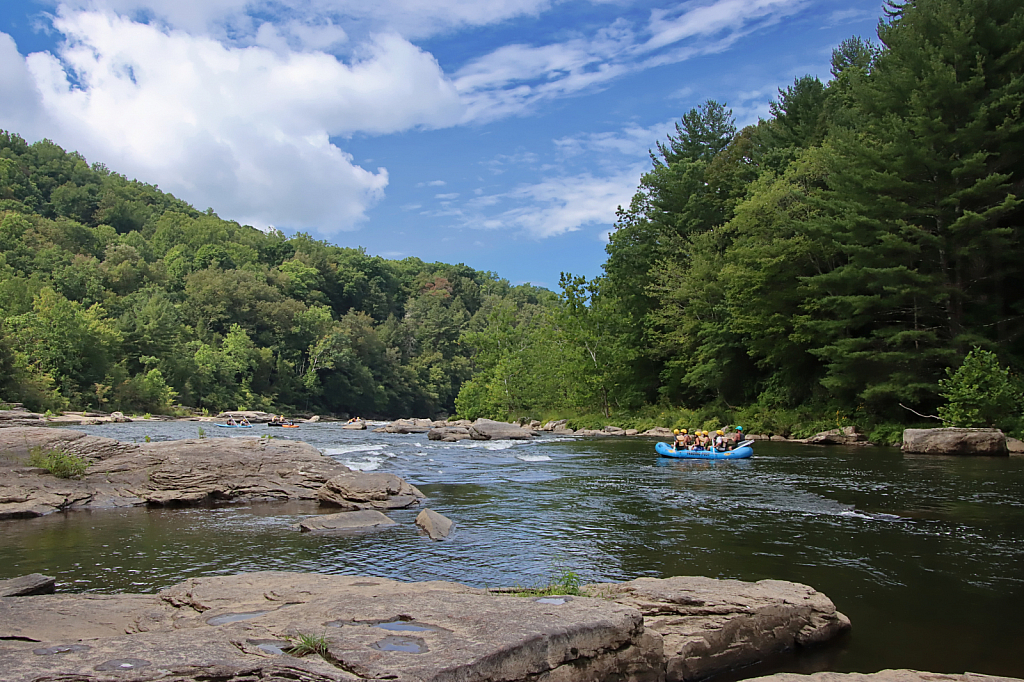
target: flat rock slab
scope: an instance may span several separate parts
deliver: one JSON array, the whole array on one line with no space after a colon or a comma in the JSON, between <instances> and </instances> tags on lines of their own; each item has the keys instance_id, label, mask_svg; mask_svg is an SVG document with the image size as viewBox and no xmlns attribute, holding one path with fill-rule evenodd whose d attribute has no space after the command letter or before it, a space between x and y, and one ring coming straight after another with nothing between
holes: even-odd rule
<instances>
[{"instance_id":1,"label":"flat rock slab","mask_svg":"<svg viewBox=\"0 0 1024 682\"><path fill-rule=\"evenodd\" d=\"M372 510L359 510L318 516L307 518L298 523L299 530L305 532L338 531L364 531L384 528L397 525L394 521L378 511Z\"/></svg>"},{"instance_id":2,"label":"flat rock slab","mask_svg":"<svg viewBox=\"0 0 1024 682\"><path fill-rule=\"evenodd\" d=\"M393 680L415 682L470 682L526 680L545 682L620 680L624 682L659 682L662 673L660 641L644 632L642 618L635 609L602 599L574 598L557 602L501 595L449 583L401 583L377 578L267 572L189 580L155 595L53 595L0 600L0 637L21 637L0 643L0 661L5 679L186 680L226 680L282 679L316 681ZM304 634L325 637L327 655L298 658L283 653L289 639Z\"/></svg>"},{"instance_id":3,"label":"flat rock slab","mask_svg":"<svg viewBox=\"0 0 1024 682\"><path fill-rule=\"evenodd\" d=\"M425 498L423 493L400 477L390 473L346 471L326 481L317 492L317 498L322 506L337 507L344 511L353 511L363 509L392 509L408 507Z\"/></svg>"},{"instance_id":4,"label":"flat rock slab","mask_svg":"<svg viewBox=\"0 0 1024 682\"><path fill-rule=\"evenodd\" d=\"M1017 678L1012 678L984 675L975 673L953 674L944 674L901 669L881 671L867 674L861 673L846 673L824 672L809 674L781 673L769 676L754 678L748 682L813 682L1022 682Z\"/></svg>"},{"instance_id":5,"label":"flat rock slab","mask_svg":"<svg viewBox=\"0 0 1024 682\"><path fill-rule=\"evenodd\" d=\"M478 419L467 429L471 438L475 440L527 440L533 438L533 431L521 427L517 424L499 422L487 419Z\"/></svg>"},{"instance_id":6,"label":"flat rock slab","mask_svg":"<svg viewBox=\"0 0 1024 682\"><path fill-rule=\"evenodd\" d=\"M698 679L761 661L793 648L825 642L849 628L850 622L825 595L805 585L785 581L765 580L754 583L698 577L673 577L664 579L642 578L623 583L608 583L589 585L584 589L587 594L603 597L637 609L643 614L645 627L661 636L666 660L666 682L676 682Z\"/></svg>"},{"instance_id":7,"label":"flat rock slab","mask_svg":"<svg viewBox=\"0 0 1024 682\"><path fill-rule=\"evenodd\" d=\"M40 516L59 510L101 508L144 505L189 505L221 500L314 500L325 481L351 470L306 443L276 439L220 438L132 444L66 429L17 427L0 429L0 519ZM83 457L91 464L82 480L59 479L40 470L25 467L30 449L37 446L45 450L56 449Z\"/></svg>"},{"instance_id":8,"label":"flat rock slab","mask_svg":"<svg viewBox=\"0 0 1024 682\"><path fill-rule=\"evenodd\" d=\"M1005 456L1009 454L1005 435L997 429L965 428L938 428L934 429L906 429L903 433L902 452L916 454Z\"/></svg>"},{"instance_id":9,"label":"flat rock slab","mask_svg":"<svg viewBox=\"0 0 1024 682\"><path fill-rule=\"evenodd\" d=\"M0 580L0 597L11 597L48 594L52 594L55 590L56 583L55 578L36 573L4 580Z\"/></svg>"}]
</instances>

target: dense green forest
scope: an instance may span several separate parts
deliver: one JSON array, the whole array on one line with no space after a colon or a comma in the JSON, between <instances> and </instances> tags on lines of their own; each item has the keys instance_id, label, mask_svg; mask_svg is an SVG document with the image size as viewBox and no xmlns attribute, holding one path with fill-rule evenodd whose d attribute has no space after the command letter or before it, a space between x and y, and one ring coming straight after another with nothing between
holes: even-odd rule
<instances>
[{"instance_id":1,"label":"dense green forest","mask_svg":"<svg viewBox=\"0 0 1024 682\"><path fill-rule=\"evenodd\" d=\"M529 286L512 287L505 281L462 265L428 264L414 258L391 261L317 241L302 233L290 238L220 219L210 210L203 213L152 186L127 179L47 141L28 144L15 134L1 133L0 148L0 400L21 402L36 410L90 409L167 412L175 405L211 410L244 408L376 416L433 415L450 410L463 382L472 374L471 349L459 343L462 333L478 328L498 304L534 305L555 295Z\"/></svg>"},{"instance_id":2,"label":"dense green forest","mask_svg":"<svg viewBox=\"0 0 1024 682\"><path fill-rule=\"evenodd\" d=\"M1016 402L996 420L1016 429L1021 411L1018 372L1024 363L1024 251L1021 247L1024 187L1024 6L1011 0L920 0L887 3L876 42L853 37L833 51L831 81L805 76L780 92L768 118L738 131L726 105L710 100L683 116L672 136L652 150L653 169L644 175L630 205L621 209L608 246L604 275L589 282L565 275L560 307L551 313L557 332L531 313L517 318L496 310L485 333L471 339L480 349L481 372L463 387L458 406L462 413L542 413L569 406L583 413L664 415L668 404L696 410L689 418L722 422L737 418L774 433L918 419L907 408L933 415L949 394L939 383L974 347L991 352L1012 369ZM579 385L567 391L547 369L568 367Z\"/></svg>"},{"instance_id":3,"label":"dense green forest","mask_svg":"<svg viewBox=\"0 0 1024 682\"><path fill-rule=\"evenodd\" d=\"M876 42L851 37L834 51L829 82L806 75L780 91L768 118L738 131L728 105L710 100L685 114L668 140L657 142L632 203L620 209L602 276L591 280L565 273L557 294L456 265L387 260L297 235L268 234L196 210L152 186L131 181L45 141L30 145L13 133L0 136L0 396L40 409L91 408L166 411L173 404L212 410L240 407L386 416L570 417L580 426L601 420L642 426L679 421L749 423L748 429L797 434L847 424L898 425L938 411L947 422L1021 429L1020 369L1024 366L1024 234L1024 7L1011 0L918 0L886 3ZM995 395L999 407L968 405L972 395Z\"/></svg>"}]
</instances>

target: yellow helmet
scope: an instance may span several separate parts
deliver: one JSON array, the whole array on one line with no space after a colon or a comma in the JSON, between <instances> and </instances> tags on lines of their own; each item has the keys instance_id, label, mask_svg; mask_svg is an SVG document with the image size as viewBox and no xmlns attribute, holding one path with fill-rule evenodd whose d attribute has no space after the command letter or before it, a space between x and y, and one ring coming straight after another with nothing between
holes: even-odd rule
<instances>
[{"instance_id":1,"label":"yellow helmet","mask_svg":"<svg viewBox=\"0 0 1024 682\"><path fill-rule=\"evenodd\" d=\"M704 430L703 433L704 436L709 435L709 432L706 430Z\"/></svg>"},{"instance_id":2,"label":"yellow helmet","mask_svg":"<svg viewBox=\"0 0 1024 682\"><path fill-rule=\"evenodd\" d=\"M679 429L674 429L673 432L674 434L678 435L680 433Z\"/></svg>"},{"instance_id":3,"label":"yellow helmet","mask_svg":"<svg viewBox=\"0 0 1024 682\"><path fill-rule=\"evenodd\" d=\"M720 429L716 431L717 435L724 435L724 431Z\"/></svg>"},{"instance_id":4,"label":"yellow helmet","mask_svg":"<svg viewBox=\"0 0 1024 682\"><path fill-rule=\"evenodd\" d=\"M683 434L687 434L688 433L687 429L682 429L681 433Z\"/></svg>"}]
</instances>

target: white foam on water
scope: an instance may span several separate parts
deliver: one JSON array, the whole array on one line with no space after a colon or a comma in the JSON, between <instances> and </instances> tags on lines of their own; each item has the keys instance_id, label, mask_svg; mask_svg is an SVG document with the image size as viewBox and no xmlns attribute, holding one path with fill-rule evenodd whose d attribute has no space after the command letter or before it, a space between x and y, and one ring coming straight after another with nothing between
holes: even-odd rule
<instances>
[{"instance_id":1,"label":"white foam on water","mask_svg":"<svg viewBox=\"0 0 1024 682\"><path fill-rule=\"evenodd\" d=\"M364 460L344 460L342 463L351 469L364 472L372 471L378 469L384 461L383 457L371 456Z\"/></svg>"},{"instance_id":2,"label":"white foam on water","mask_svg":"<svg viewBox=\"0 0 1024 682\"><path fill-rule=\"evenodd\" d=\"M549 456L545 455L517 455L515 458L525 462L533 462L550 461L553 459Z\"/></svg>"},{"instance_id":3,"label":"white foam on water","mask_svg":"<svg viewBox=\"0 0 1024 682\"><path fill-rule=\"evenodd\" d=\"M359 452L376 452L384 450L386 446L382 444L375 445L359 444L330 448L323 448L322 453L328 456L334 456Z\"/></svg>"}]
</instances>

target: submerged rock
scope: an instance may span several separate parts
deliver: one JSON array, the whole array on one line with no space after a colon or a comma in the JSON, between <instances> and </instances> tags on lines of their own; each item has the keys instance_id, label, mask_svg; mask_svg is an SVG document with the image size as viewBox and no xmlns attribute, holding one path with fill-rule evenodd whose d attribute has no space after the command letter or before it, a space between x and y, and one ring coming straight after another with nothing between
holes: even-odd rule
<instances>
[{"instance_id":1,"label":"submerged rock","mask_svg":"<svg viewBox=\"0 0 1024 682\"><path fill-rule=\"evenodd\" d=\"M144 505L186 505L225 500L256 500L317 499L318 491L328 479L351 470L305 443L280 439L220 438L148 443L127 443L64 429L18 427L0 429L0 506L0 519L41 516L58 510L107 508ZM41 470L24 467L32 447L71 453L84 459L90 464L82 480L60 479Z\"/></svg>"},{"instance_id":2,"label":"submerged rock","mask_svg":"<svg viewBox=\"0 0 1024 682\"><path fill-rule=\"evenodd\" d=\"M971 428L947 428L929 429L908 429L904 430L902 450L906 453L945 455L974 455L1005 456L1009 454L1005 435L999 429Z\"/></svg>"},{"instance_id":3,"label":"submerged rock","mask_svg":"<svg viewBox=\"0 0 1024 682\"><path fill-rule=\"evenodd\" d=\"M680 682L708 677L719 672L751 664L796 647L821 643L833 638L850 627L850 622L826 596L807 586L786 581L764 580L754 583L698 577L674 577L666 579L640 578L629 582L588 585L584 590L588 595L600 596L637 609L644 615L644 627L662 637L666 664L666 682Z\"/></svg>"},{"instance_id":4,"label":"submerged rock","mask_svg":"<svg viewBox=\"0 0 1024 682\"><path fill-rule=\"evenodd\" d=\"M304 532L325 531L360 531L386 528L397 524L379 511L366 509L312 517L303 520L297 524L299 529Z\"/></svg>"}]
</instances>

